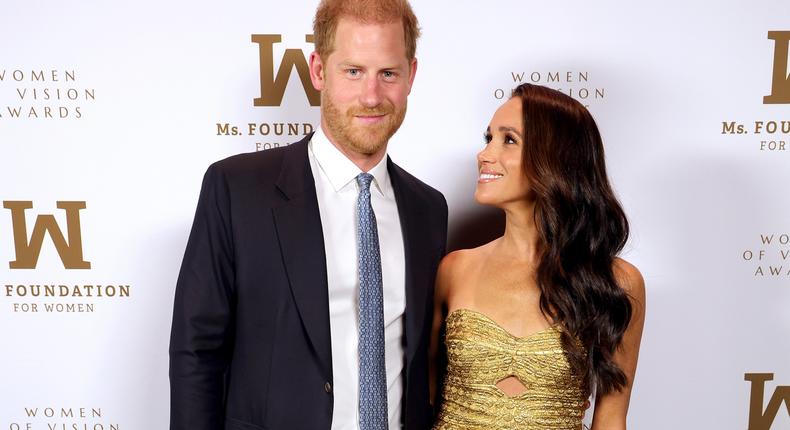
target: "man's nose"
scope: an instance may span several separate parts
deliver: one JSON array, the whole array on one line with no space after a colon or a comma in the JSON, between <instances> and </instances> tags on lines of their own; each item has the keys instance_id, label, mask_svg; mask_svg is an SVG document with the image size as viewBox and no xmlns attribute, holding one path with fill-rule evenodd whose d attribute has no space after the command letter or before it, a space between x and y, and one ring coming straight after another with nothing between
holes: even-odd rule
<instances>
[{"instance_id":1,"label":"man's nose","mask_svg":"<svg viewBox=\"0 0 790 430\"><path fill-rule=\"evenodd\" d=\"M382 84L377 75L367 77L364 83L360 101L362 105L368 108L373 108L381 104L382 100Z\"/></svg>"}]
</instances>

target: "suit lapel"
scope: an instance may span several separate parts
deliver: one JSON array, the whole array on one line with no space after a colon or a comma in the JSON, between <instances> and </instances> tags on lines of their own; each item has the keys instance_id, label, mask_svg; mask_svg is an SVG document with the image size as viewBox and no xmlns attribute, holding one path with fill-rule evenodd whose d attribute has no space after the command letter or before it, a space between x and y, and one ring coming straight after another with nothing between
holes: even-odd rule
<instances>
[{"instance_id":1,"label":"suit lapel","mask_svg":"<svg viewBox=\"0 0 790 430\"><path fill-rule=\"evenodd\" d=\"M307 153L307 144L311 135L287 149L276 185L286 199L283 204L272 209L282 255L295 303L306 332L315 351L327 374L331 374L331 341L326 259L322 228L314 181ZM427 224L421 221L423 207L416 199L413 185L402 171L388 158L387 165L396 201L401 225L404 245L406 310L404 317L406 364L408 368L418 348L428 310L427 306L433 280L428 274L431 252Z\"/></svg>"},{"instance_id":2,"label":"suit lapel","mask_svg":"<svg viewBox=\"0 0 790 430\"><path fill-rule=\"evenodd\" d=\"M433 279L426 279L426 266L430 261L430 254L431 250L428 242L429 234L426 223L422 222L422 206L415 198L413 186L399 168L388 158L388 168L400 218L404 244L406 309L404 317L404 323L406 342L406 363L407 369L417 351L427 311L428 296Z\"/></svg>"},{"instance_id":3,"label":"suit lapel","mask_svg":"<svg viewBox=\"0 0 790 430\"><path fill-rule=\"evenodd\" d=\"M307 151L307 144L312 134L301 141L292 145L287 151L276 186L283 194L286 200L284 204L272 209L282 255L294 299L305 330L316 353L327 374L331 374L331 345L326 260L321 222L314 181L309 162Z\"/></svg>"}]
</instances>

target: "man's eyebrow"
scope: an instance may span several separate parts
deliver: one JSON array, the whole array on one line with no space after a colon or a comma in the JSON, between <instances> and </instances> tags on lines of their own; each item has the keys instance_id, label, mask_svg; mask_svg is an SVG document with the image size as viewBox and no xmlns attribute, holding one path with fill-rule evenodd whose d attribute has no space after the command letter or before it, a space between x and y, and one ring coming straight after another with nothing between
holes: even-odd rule
<instances>
[{"instance_id":1,"label":"man's eyebrow","mask_svg":"<svg viewBox=\"0 0 790 430\"><path fill-rule=\"evenodd\" d=\"M347 61L342 61L338 63L338 68L351 68L364 69L368 69L368 68L352 61L346 60ZM396 65L387 66L379 68L378 70L386 71L387 70L399 70L403 69L402 65Z\"/></svg>"}]
</instances>

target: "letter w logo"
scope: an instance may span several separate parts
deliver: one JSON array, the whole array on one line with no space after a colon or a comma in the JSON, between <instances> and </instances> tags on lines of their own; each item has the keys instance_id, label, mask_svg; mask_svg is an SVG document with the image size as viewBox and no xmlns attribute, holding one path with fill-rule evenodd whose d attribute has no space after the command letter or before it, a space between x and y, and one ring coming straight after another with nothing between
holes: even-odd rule
<instances>
[{"instance_id":1,"label":"letter w logo","mask_svg":"<svg viewBox=\"0 0 790 430\"><path fill-rule=\"evenodd\" d=\"M763 411L765 382L773 380L775 374L771 373L749 373L745 374L745 381L751 381L751 396L749 414L748 430L770 430L783 402L790 415L790 386L777 386L766 407Z\"/></svg>"},{"instance_id":2,"label":"letter w logo","mask_svg":"<svg viewBox=\"0 0 790 430\"><path fill-rule=\"evenodd\" d=\"M261 97L254 99L254 106L280 106L293 68L295 67L300 78L302 86L307 96L311 106L320 106L320 94L312 85L309 75L309 67L301 49L286 49L275 79L274 66L273 45L282 41L281 35L263 34L252 34L252 42L259 45ZM314 43L314 35L306 35L306 42Z\"/></svg>"},{"instance_id":3,"label":"letter w logo","mask_svg":"<svg viewBox=\"0 0 790 430\"><path fill-rule=\"evenodd\" d=\"M773 66L772 89L772 93L764 98L764 104L786 104L790 103L790 76L788 73L788 50L790 46L790 31L768 31L768 39L775 40L775 46Z\"/></svg>"},{"instance_id":4,"label":"letter w logo","mask_svg":"<svg viewBox=\"0 0 790 430\"><path fill-rule=\"evenodd\" d=\"M83 257L79 211L85 208L87 204L83 201L57 201L57 208L66 210L68 244L53 215L39 215L36 220L30 240L28 241L25 210L33 207L32 201L3 201L3 207L11 211L16 255L16 260L9 263L10 269L35 269L39 257L45 234L48 232L66 269L91 269L91 262L84 261Z\"/></svg>"}]
</instances>

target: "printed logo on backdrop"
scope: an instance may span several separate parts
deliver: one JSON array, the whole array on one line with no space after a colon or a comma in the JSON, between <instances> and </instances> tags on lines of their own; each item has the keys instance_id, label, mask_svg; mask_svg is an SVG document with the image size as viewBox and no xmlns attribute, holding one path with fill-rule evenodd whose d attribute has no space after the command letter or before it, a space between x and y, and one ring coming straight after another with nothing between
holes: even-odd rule
<instances>
[{"instance_id":1,"label":"printed logo on backdrop","mask_svg":"<svg viewBox=\"0 0 790 430\"><path fill-rule=\"evenodd\" d=\"M509 83L513 86L493 89L493 97L497 100L507 100L515 87L523 83L528 83L545 86L559 91L572 97L588 108L595 104L602 103L605 98L605 88L595 84L589 71L562 71L543 70L539 71L510 71Z\"/></svg>"},{"instance_id":2,"label":"printed logo on backdrop","mask_svg":"<svg viewBox=\"0 0 790 430\"><path fill-rule=\"evenodd\" d=\"M36 120L81 119L85 114L85 106L94 102L96 98L95 89L86 87L81 84L80 76L75 69L53 69L0 68L0 120Z\"/></svg>"},{"instance_id":3,"label":"printed logo on backdrop","mask_svg":"<svg viewBox=\"0 0 790 430\"><path fill-rule=\"evenodd\" d=\"M721 123L721 134L734 137L740 137L739 141L750 142L750 146L757 150L772 153L787 153L790 140L790 118L784 109L779 117L769 118L762 118L743 121L726 120ZM766 85L770 88L770 94L762 96L762 103L766 105L781 104L790 104L790 71L788 71L788 50L790 50L790 31L768 31L766 40L773 41L773 45L771 53L771 68L764 73ZM753 135L754 137L747 140L741 137ZM755 95L755 104L759 97Z\"/></svg>"},{"instance_id":4,"label":"printed logo on backdrop","mask_svg":"<svg viewBox=\"0 0 790 430\"><path fill-rule=\"evenodd\" d=\"M80 429L87 430L120 430L119 423L108 422L103 416L102 408L87 407L25 407L19 414L23 419L12 419L8 425L2 429L17 430L76 430Z\"/></svg>"},{"instance_id":5,"label":"printed logo on backdrop","mask_svg":"<svg viewBox=\"0 0 790 430\"><path fill-rule=\"evenodd\" d=\"M745 373L744 379L751 382L748 426L747 430L771 430L779 412L783 409L790 417L790 386L778 386L771 392L766 390L766 382L774 379L774 373ZM769 402L765 404L766 396Z\"/></svg>"},{"instance_id":6,"label":"printed logo on backdrop","mask_svg":"<svg viewBox=\"0 0 790 430\"><path fill-rule=\"evenodd\" d=\"M57 208L65 210L66 214L68 243L66 241L62 231L53 215L38 215L29 240L25 211L34 207L32 201L3 201L3 207L11 211L11 215L16 256L16 260L9 262L10 269L35 269L41 250L45 236L48 234L52 241L63 264L65 269L90 269L90 262L83 260L81 229L79 214L81 209L85 209L86 205L84 201L57 201Z\"/></svg>"},{"instance_id":7,"label":"printed logo on backdrop","mask_svg":"<svg viewBox=\"0 0 790 430\"><path fill-rule=\"evenodd\" d=\"M35 314L46 313L91 313L95 311L95 306L98 302L129 297L131 287L127 284L111 283L87 283L77 284L62 282L58 283L52 282L53 267L45 267L39 272L39 258L44 246L53 246L64 269L69 270L90 270L92 266L91 261L85 261L80 213L87 208L86 201L56 201L56 207L64 212L66 225L59 223L54 214L38 214L32 223L28 222L29 210L35 209L32 201L3 201L3 208L10 211L10 220L7 226L12 234L2 234L0 237L11 238L14 251L15 259L8 262L9 269L31 271L30 281L26 282L4 282L2 296L9 301L9 309L15 313ZM43 272L47 275L37 275Z\"/></svg>"},{"instance_id":8,"label":"printed logo on backdrop","mask_svg":"<svg viewBox=\"0 0 790 430\"><path fill-rule=\"evenodd\" d=\"M306 117L296 114L292 115L285 112L282 106L287 92L292 97L300 92L304 94L304 110L320 105L320 93L313 87L309 77L308 54L303 49L287 48L280 60L276 62L275 47L284 42L281 34L252 34L250 40L258 46L258 59L259 67L257 71L260 85L259 93L250 99L253 108L264 108L252 110L254 116L265 115L273 118L285 116L287 120L259 121L240 121L232 122L224 121L216 122L215 136L228 137L241 137L253 140L255 150L258 151L287 145L297 141L314 130L313 126ZM289 89L288 85L291 75L295 72L299 78L299 88ZM314 36L310 34L305 36L305 43L314 43Z\"/></svg>"},{"instance_id":9,"label":"printed logo on backdrop","mask_svg":"<svg viewBox=\"0 0 790 430\"><path fill-rule=\"evenodd\" d=\"M774 52L771 94L764 97L764 104L790 104L790 73L788 73L788 50L790 50L790 31L770 31L767 38L774 41Z\"/></svg>"},{"instance_id":10,"label":"printed logo on backdrop","mask_svg":"<svg viewBox=\"0 0 790 430\"><path fill-rule=\"evenodd\" d=\"M304 52L300 49L286 49L275 78L274 71L275 66L273 45L282 41L282 35L253 34L252 39L253 43L259 44L260 78L261 95L254 99L254 106L280 106L282 101L291 72L295 69L300 79L302 88L311 106L320 106L320 93L312 85L309 74L309 66ZM314 43L314 35L306 35L305 39L306 43Z\"/></svg>"},{"instance_id":11,"label":"printed logo on backdrop","mask_svg":"<svg viewBox=\"0 0 790 430\"><path fill-rule=\"evenodd\" d=\"M756 247L746 249L742 252L741 257L742 261L747 265L748 269L753 276L759 278L785 278L790 277L790 233L761 233L759 236L759 242Z\"/></svg>"}]
</instances>

